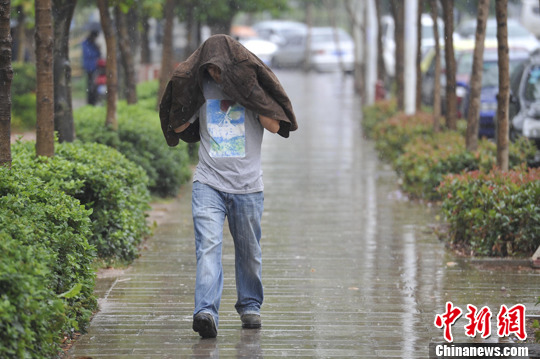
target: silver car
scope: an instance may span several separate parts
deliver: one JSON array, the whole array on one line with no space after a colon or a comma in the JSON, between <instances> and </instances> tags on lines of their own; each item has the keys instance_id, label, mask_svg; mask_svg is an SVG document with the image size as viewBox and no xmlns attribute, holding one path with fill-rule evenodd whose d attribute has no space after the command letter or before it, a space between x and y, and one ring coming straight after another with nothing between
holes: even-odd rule
<instances>
[{"instance_id":1,"label":"silver car","mask_svg":"<svg viewBox=\"0 0 540 359\"><path fill-rule=\"evenodd\" d=\"M331 27L313 27L311 30L311 41L309 55L309 60L310 68L322 72L339 71L352 72L354 67L354 51L355 45L350 35L341 29L335 29ZM306 65L307 53L308 29L305 33L296 35L289 38L287 42L277 50L272 59L272 65L275 67L300 67Z\"/></svg>"}]
</instances>

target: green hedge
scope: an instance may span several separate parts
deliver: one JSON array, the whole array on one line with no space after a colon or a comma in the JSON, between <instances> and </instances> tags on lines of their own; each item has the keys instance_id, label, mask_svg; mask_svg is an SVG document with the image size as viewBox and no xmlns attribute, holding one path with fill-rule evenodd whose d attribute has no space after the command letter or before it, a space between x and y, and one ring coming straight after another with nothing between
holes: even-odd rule
<instances>
[{"instance_id":1,"label":"green hedge","mask_svg":"<svg viewBox=\"0 0 540 359\"><path fill-rule=\"evenodd\" d=\"M516 170L505 172L495 170L487 174L480 171L475 171L458 175L447 175L437 190L444 199L442 209L450 226L449 232L450 240L454 245L463 247L467 252L475 254L496 256L517 255L530 256L540 244L540 183L540 168Z\"/></svg>"},{"instance_id":2,"label":"green hedge","mask_svg":"<svg viewBox=\"0 0 540 359\"><path fill-rule=\"evenodd\" d=\"M414 139L419 138L428 138L433 135L433 122L432 115L425 113L419 113L412 115L406 115L402 113L398 113L391 117L377 123L373 130L373 137L376 142L375 146L382 158L394 162L404 151L405 145Z\"/></svg>"},{"instance_id":3,"label":"green hedge","mask_svg":"<svg viewBox=\"0 0 540 359\"><path fill-rule=\"evenodd\" d=\"M383 101L379 101L374 104L370 106L364 106L362 110L363 114L362 123L361 121L364 136L368 138L373 138L375 126L379 123L391 117L397 113L397 104L395 100L387 100Z\"/></svg>"},{"instance_id":4,"label":"green hedge","mask_svg":"<svg viewBox=\"0 0 540 359\"><path fill-rule=\"evenodd\" d=\"M90 218L92 223L90 243L94 245L100 258L130 261L137 257L137 246L143 237L149 234L144 212L149 209L148 179L143 170L113 148L95 143L70 143L56 144L56 155L50 159L31 160L36 155L32 142L13 146L13 158L27 158L29 166L29 175L37 177L75 198L92 211Z\"/></svg>"},{"instance_id":5,"label":"green hedge","mask_svg":"<svg viewBox=\"0 0 540 359\"><path fill-rule=\"evenodd\" d=\"M37 87L36 72L36 68L34 63L28 62L12 62L13 78L11 88L11 92L14 97L20 95L25 94L31 92L35 92Z\"/></svg>"},{"instance_id":6,"label":"green hedge","mask_svg":"<svg viewBox=\"0 0 540 359\"><path fill-rule=\"evenodd\" d=\"M30 63L14 62L12 66L14 74L11 87L12 103L11 116L12 114L12 127L19 130L25 130L34 128L36 123L36 73L35 64Z\"/></svg>"},{"instance_id":7,"label":"green hedge","mask_svg":"<svg viewBox=\"0 0 540 359\"><path fill-rule=\"evenodd\" d=\"M33 92L12 97L12 114L11 125L14 129L21 130L29 130L35 128L36 122L36 94Z\"/></svg>"},{"instance_id":8,"label":"green hedge","mask_svg":"<svg viewBox=\"0 0 540 359\"><path fill-rule=\"evenodd\" d=\"M154 80L150 81L142 82L138 84L136 89L138 101L150 99L154 101L153 105L148 108L152 109L156 109L157 103L157 99L159 87L159 80Z\"/></svg>"},{"instance_id":9,"label":"green hedge","mask_svg":"<svg viewBox=\"0 0 540 359\"><path fill-rule=\"evenodd\" d=\"M480 140L478 150L473 153L466 150L464 137L460 133L452 131L446 131L435 134L431 137L424 136L414 139L405 146L404 152L395 162L396 170L402 179L402 188L407 192L418 198L426 198L432 200L441 198L436 190L438 186L446 174L456 174L466 171L482 170L488 173L496 164L496 145L489 140ZM534 159L536 149L530 141L524 139L510 145L509 149L510 153L509 159L511 168L518 167Z\"/></svg>"},{"instance_id":10,"label":"green hedge","mask_svg":"<svg viewBox=\"0 0 540 359\"><path fill-rule=\"evenodd\" d=\"M509 167L514 170L507 173L490 172L496 165L496 146L492 141L480 140L477 152L468 152L465 147L466 122L458 121L458 131L445 131L435 134L432 129L432 115L424 113L407 116L401 113L393 114L394 108L390 101L365 108L362 121L365 132L376 141L375 145L382 158L391 161L401 178L402 188L414 197L435 200L443 199L443 210L450 225L449 235L453 244L464 248L474 254L498 256L515 255L530 255L540 244L536 233L540 232L539 222L540 200L538 193L538 170L528 170L527 165L533 162L537 150L533 143L525 139L509 144Z\"/></svg>"},{"instance_id":11,"label":"green hedge","mask_svg":"<svg viewBox=\"0 0 540 359\"><path fill-rule=\"evenodd\" d=\"M64 307L62 302L50 287L50 271L47 266L52 262L50 251L38 246L25 246L2 230L0 236L0 358L37 358L54 357L58 350L57 342L60 330L63 325Z\"/></svg>"},{"instance_id":12,"label":"green hedge","mask_svg":"<svg viewBox=\"0 0 540 359\"><path fill-rule=\"evenodd\" d=\"M89 213L79 201L67 195L51 184L47 184L32 174L33 159L18 155L16 150L13 159L12 169L0 168L0 259L1 266L0 279L0 357L23 357L40 358L57 350L56 339L60 337L60 330L67 334L73 329L84 330L97 303L93 294L95 274L91 266L96 253L88 241L91 235ZM71 295L60 298L58 296L71 290Z\"/></svg>"},{"instance_id":13,"label":"green hedge","mask_svg":"<svg viewBox=\"0 0 540 359\"><path fill-rule=\"evenodd\" d=\"M114 149L97 143L70 143L56 144L56 154L53 158L36 157L34 142L19 142L12 146L13 161L11 169L0 167L0 358L37 358L54 357L58 350L58 341L62 333L69 336L73 330L84 330L92 313L98 306L93 292L95 283L94 261L97 253L103 258L129 261L137 256L137 246L142 238L149 233L145 215L149 202L148 181L145 171Z\"/></svg>"},{"instance_id":14,"label":"green hedge","mask_svg":"<svg viewBox=\"0 0 540 359\"><path fill-rule=\"evenodd\" d=\"M190 163L187 144L182 142L177 146L173 148L168 147L164 139L156 110L145 108L143 104L128 105L124 102L120 102L118 108L118 118L119 128L117 132L110 131L104 126L105 108L88 106L78 109L74 112L77 134L77 138L84 142L95 142L102 143L115 148L122 153L129 159L142 167L146 172L149 178L149 188L152 193L163 197L176 195L181 184L188 180L191 176Z\"/></svg>"}]
</instances>

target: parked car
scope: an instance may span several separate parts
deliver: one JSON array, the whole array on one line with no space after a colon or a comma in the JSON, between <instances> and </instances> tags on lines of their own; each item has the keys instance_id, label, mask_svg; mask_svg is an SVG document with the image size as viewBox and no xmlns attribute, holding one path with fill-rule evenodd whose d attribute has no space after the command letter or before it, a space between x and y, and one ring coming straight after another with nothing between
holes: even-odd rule
<instances>
[{"instance_id":1,"label":"parked car","mask_svg":"<svg viewBox=\"0 0 540 359\"><path fill-rule=\"evenodd\" d=\"M260 39L271 41L280 47L286 45L292 37L305 34L308 26L303 23L285 20L267 20L255 24L251 27L256 31L257 35Z\"/></svg>"},{"instance_id":2,"label":"parked car","mask_svg":"<svg viewBox=\"0 0 540 359\"><path fill-rule=\"evenodd\" d=\"M249 38L245 39L240 39L239 42L247 48L251 52L261 59L266 65L270 65L273 56L278 49L278 45L270 41L262 39L256 38Z\"/></svg>"},{"instance_id":3,"label":"parked car","mask_svg":"<svg viewBox=\"0 0 540 359\"><path fill-rule=\"evenodd\" d=\"M499 83L498 52L496 48L487 48L484 52L482 79L482 85L480 98L479 129L478 137L495 138L495 126L496 128L495 117L498 103L497 98L499 87ZM530 57L529 51L522 49L515 49L511 48L509 52L509 67L510 73ZM464 111L467 115L469 102L469 92L467 87L467 95L464 101L465 105Z\"/></svg>"},{"instance_id":4,"label":"parked car","mask_svg":"<svg viewBox=\"0 0 540 359\"><path fill-rule=\"evenodd\" d=\"M540 47L540 41L530 32L517 21L514 19L508 19L507 23L508 35L508 43L510 47L521 48L527 49L531 53ZM456 30L456 39L475 39L477 19L470 19L472 20L467 20L458 26ZM491 18L487 20L486 29L486 39L496 40L497 23L495 18Z\"/></svg>"},{"instance_id":5,"label":"parked car","mask_svg":"<svg viewBox=\"0 0 540 359\"><path fill-rule=\"evenodd\" d=\"M381 17L381 29L383 45L383 56L386 72L389 77L394 77L395 73L395 42L394 38L395 28L393 16L386 15ZM421 19L422 28L421 33L422 38L421 47L422 56L424 57L429 50L432 49L435 43L433 26L434 24L431 15L427 14L422 14ZM437 22L439 29L439 40L442 45L444 42L444 32L443 21L439 19Z\"/></svg>"},{"instance_id":6,"label":"parked car","mask_svg":"<svg viewBox=\"0 0 540 359\"><path fill-rule=\"evenodd\" d=\"M524 136L535 141L537 147L540 149L540 51L535 53L526 61L517 66L511 74L510 88L511 89L509 115L510 119L510 137L513 141L520 136Z\"/></svg>"},{"instance_id":7,"label":"parked car","mask_svg":"<svg viewBox=\"0 0 540 359\"><path fill-rule=\"evenodd\" d=\"M458 116L462 117L462 102L467 90L470 74L472 67L472 62L465 61L465 54L471 54L474 50L475 42L472 40L460 40L454 42L454 53L456 61L456 91L458 111ZM431 47L424 57L421 64L422 76L422 103L429 106L433 106L434 94L435 58L435 48ZM441 109L444 114L446 110L446 89L446 69L444 45L441 45L440 55L441 71ZM485 46L491 46L491 42L486 41Z\"/></svg>"},{"instance_id":8,"label":"parked car","mask_svg":"<svg viewBox=\"0 0 540 359\"><path fill-rule=\"evenodd\" d=\"M313 27L311 30L311 40L309 56L309 62L312 69L322 72L338 71L341 70L348 72L352 72L354 67L354 43L350 35L342 29L336 29L329 27ZM309 37L307 33L299 34L291 37L286 44L279 48L272 58L272 65L276 67L301 67L306 63L307 41Z\"/></svg>"}]
</instances>

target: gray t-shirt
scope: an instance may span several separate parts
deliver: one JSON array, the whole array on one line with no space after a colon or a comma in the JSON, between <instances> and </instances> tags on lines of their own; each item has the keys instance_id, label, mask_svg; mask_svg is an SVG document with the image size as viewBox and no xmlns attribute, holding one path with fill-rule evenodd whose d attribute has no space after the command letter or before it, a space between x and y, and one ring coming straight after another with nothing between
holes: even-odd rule
<instances>
[{"instance_id":1,"label":"gray t-shirt","mask_svg":"<svg viewBox=\"0 0 540 359\"><path fill-rule=\"evenodd\" d=\"M206 101L199 111L200 133L199 162L196 169L193 180L206 184L213 188L223 192L237 194L259 192L263 190L261 163L261 147L264 129L260 123L256 114L233 101L226 98L219 84L214 81L210 76L206 76L203 81L203 91Z\"/></svg>"}]
</instances>

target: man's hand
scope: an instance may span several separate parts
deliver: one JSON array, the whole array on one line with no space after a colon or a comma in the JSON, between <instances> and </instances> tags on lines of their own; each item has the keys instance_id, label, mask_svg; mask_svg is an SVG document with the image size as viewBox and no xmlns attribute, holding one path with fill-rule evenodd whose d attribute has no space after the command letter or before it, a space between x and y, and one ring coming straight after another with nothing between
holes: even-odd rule
<instances>
[{"instance_id":1,"label":"man's hand","mask_svg":"<svg viewBox=\"0 0 540 359\"><path fill-rule=\"evenodd\" d=\"M189 122L184 123L186 124L181 125L181 126L174 129L175 134L176 133L180 133L183 132L186 128L190 126L191 123Z\"/></svg>"},{"instance_id":2,"label":"man's hand","mask_svg":"<svg viewBox=\"0 0 540 359\"><path fill-rule=\"evenodd\" d=\"M261 115L259 115L259 120L262 126L267 130L272 133L277 133L280 127L279 120L277 120Z\"/></svg>"}]
</instances>

